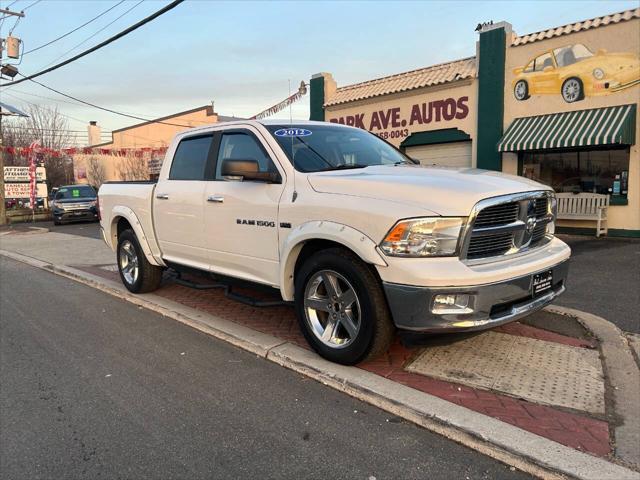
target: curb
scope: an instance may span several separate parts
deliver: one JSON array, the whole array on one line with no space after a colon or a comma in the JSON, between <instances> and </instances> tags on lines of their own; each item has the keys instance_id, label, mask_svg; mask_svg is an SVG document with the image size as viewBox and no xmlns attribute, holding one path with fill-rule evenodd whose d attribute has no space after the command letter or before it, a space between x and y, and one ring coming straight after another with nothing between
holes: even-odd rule
<instances>
[{"instance_id":1,"label":"curb","mask_svg":"<svg viewBox=\"0 0 640 480\"><path fill-rule=\"evenodd\" d=\"M322 383L344 393L368 403L514 467L541 478L574 478L588 480L640 480L640 473L573 449L479 413L362 370L328 362L310 351L277 338L219 318L152 294L134 295L115 282L67 266L58 266L16 253L0 250L0 255L71 279L95 288L178 321Z\"/></svg>"},{"instance_id":2,"label":"curb","mask_svg":"<svg viewBox=\"0 0 640 480\"><path fill-rule=\"evenodd\" d=\"M638 400L640 396L640 378L637 365L632 352L632 347L622 331L612 323L601 317L585 312L565 307L555 306L549 306L544 309L554 313L574 318L595 335L600 342L601 356L605 372L609 380L611 387L610 391L615 405L615 414L621 418L620 424L614 428L615 448L616 456L631 466L640 467L640 404Z\"/></svg>"}]
</instances>

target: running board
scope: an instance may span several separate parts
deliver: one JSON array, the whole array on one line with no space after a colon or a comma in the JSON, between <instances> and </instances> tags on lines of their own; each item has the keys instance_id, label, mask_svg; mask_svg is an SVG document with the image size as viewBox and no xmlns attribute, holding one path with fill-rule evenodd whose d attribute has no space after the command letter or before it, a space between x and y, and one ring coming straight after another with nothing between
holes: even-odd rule
<instances>
[{"instance_id":1,"label":"running board","mask_svg":"<svg viewBox=\"0 0 640 480\"><path fill-rule=\"evenodd\" d=\"M281 300L261 300L248 296L232 292L232 286L224 283L202 284L183 279L180 272L176 272L176 277L174 278L174 282L179 285L198 290L223 289L225 297L243 304L254 307L262 308L267 307L290 306L294 303Z\"/></svg>"}]
</instances>

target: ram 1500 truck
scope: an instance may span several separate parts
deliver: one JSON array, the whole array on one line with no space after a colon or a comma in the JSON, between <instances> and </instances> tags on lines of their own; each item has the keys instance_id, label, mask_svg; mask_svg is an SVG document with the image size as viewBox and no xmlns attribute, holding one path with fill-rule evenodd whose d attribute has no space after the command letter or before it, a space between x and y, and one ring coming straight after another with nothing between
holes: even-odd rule
<instances>
[{"instance_id":1,"label":"ram 1500 truck","mask_svg":"<svg viewBox=\"0 0 640 480\"><path fill-rule=\"evenodd\" d=\"M570 247L554 236L555 198L551 188L521 177L474 169L452 169L421 166L382 139L361 129L324 122L236 121L179 132L168 150L157 182L119 182L103 184L98 195L104 241L116 252L121 279L130 292L151 292L159 286L164 269L190 269L278 288L282 300L293 302L301 330L312 347L326 359L351 365L386 351L397 329L421 332L455 332L485 329L517 320L549 304L565 290Z\"/></svg>"}]
</instances>

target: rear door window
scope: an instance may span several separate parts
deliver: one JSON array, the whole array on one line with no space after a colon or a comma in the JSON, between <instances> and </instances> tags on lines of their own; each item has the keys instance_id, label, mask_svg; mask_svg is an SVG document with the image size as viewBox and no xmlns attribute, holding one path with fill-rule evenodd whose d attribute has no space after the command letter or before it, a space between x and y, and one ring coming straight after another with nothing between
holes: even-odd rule
<instances>
[{"instance_id":1,"label":"rear door window","mask_svg":"<svg viewBox=\"0 0 640 480\"><path fill-rule=\"evenodd\" d=\"M205 170L211 147L213 135L204 135L185 138L179 144L174 155L169 176L169 180L205 180Z\"/></svg>"}]
</instances>

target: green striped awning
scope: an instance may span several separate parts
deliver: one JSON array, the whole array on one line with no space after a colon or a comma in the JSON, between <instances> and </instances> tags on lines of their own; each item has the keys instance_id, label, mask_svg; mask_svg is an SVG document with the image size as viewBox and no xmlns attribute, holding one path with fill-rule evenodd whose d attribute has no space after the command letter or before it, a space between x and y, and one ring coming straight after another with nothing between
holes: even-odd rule
<instances>
[{"instance_id":1,"label":"green striped awning","mask_svg":"<svg viewBox=\"0 0 640 480\"><path fill-rule=\"evenodd\" d=\"M633 145L635 141L635 127L636 105L632 104L535 116L516 118L510 125L497 146L499 152L552 149L614 144Z\"/></svg>"}]
</instances>

